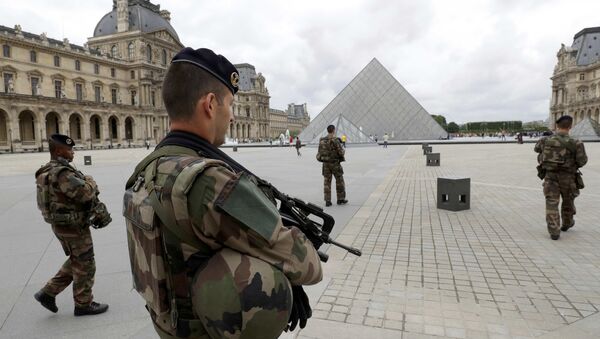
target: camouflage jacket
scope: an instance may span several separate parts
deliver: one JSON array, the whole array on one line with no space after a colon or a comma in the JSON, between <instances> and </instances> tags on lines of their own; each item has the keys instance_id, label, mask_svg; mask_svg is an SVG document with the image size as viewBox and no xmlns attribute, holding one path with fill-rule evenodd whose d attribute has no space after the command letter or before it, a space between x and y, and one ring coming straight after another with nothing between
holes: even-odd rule
<instances>
[{"instance_id":1,"label":"camouflage jacket","mask_svg":"<svg viewBox=\"0 0 600 339\"><path fill-rule=\"evenodd\" d=\"M548 171L558 171L575 172L586 164L588 159L585 150L584 145L580 140L572 138L568 135L562 134L556 134L551 136L542 138L537 142L534 148L535 152L539 153L538 161L543 168Z\"/></svg>"},{"instance_id":2,"label":"camouflage jacket","mask_svg":"<svg viewBox=\"0 0 600 339\"><path fill-rule=\"evenodd\" d=\"M319 140L319 146L318 151L316 157L318 161L326 163L329 162L340 162L345 161L345 151L339 139L335 136L327 135Z\"/></svg>"},{"instance_id":3,"label":"camouflage jacket","mask_svg":"<svg viewBox=\"0 0 600 339\"><path fill-rule=\"evenodd\" d=\"M262 260L281 270L292 284L316 284L322 279L322 270L318 253L300 229L284 227L276 207L257 186L253 178L241 173L234 173L224 162L200 157L193 150L178 146L166 146L156 150L140 163L128 181L124 198L123 212L126 218L131 265L136 290L143 295L150 307L154 312L153 319L158 323L167 316L168 306L164 290L168 289L169 279L173 280L175 294L184 300L192 283L193 270L222 248L229 248ZM180 253L185 264L181 268L171 267L160 242L157 237L171 237L167 242L173 253ZM169 215L171 227L165 225L153 207L152 194L160 197L160 214ZM166 153L155 160L151 160L158 151ZM171 226L178 228L172 232Z\"/></svg>"},{"instance_id":4,"label":"camouflage jacket","mask_svg":"<svg viewBox=\"0 0 600 339\"><path fill-rule=\"evenodd\" d=\"M64 159L52 160L38 170L35 174L36 179L38 207L46 221L52 224L65 225L71 225L88 226L84 224L90 207L90 203L96 198L97 188L96 184L91 177L85 176L79 171L74 168Z\"/></svg>"}]
</instances>

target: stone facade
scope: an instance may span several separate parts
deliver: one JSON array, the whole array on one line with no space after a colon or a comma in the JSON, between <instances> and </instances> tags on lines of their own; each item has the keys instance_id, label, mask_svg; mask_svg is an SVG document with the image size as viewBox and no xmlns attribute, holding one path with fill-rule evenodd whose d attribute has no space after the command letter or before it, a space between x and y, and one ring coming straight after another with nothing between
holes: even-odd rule
<instances>
[{"instance_id":1,"label":"stone facade","mask_svg":"<svg viewBox=\"0 0 600 339\"><path fill-rule=\"evenodd\" d=\"M70 44L67 38L62 41L49 38L43 33L39 35L24 32L19 25L12 28L0 26L0 145L0 152L17 152L47 149L47 137L53 133L69 134L75 141L79 149L141 146L147 142L154 144L160 141L169 130L169 120L162 101L162 81L170 60L184 46L170 23L170 13L147 0L113 0L113 8L97 24L93 35L84 46ZM269 103L270 98L264 76L249 64L239 64L241 88L235 97L234 106L235 122L230 126L229 137L240 140L263 140L272 136ZM286 123L285 129L300 129L308 124L294 115Z\"/></svg>"},{"instance_id":2,"label":"stone facade","mask_svg":"<svg viewBox=\"0 0 600 339\"><path fill-rule=\"evenodd\" d=\"M572 46L567 48L563 43L557 54L557 61L552 78L552 96L550 106L549 125L550 129L555 129L555 121L562 115L573 115L575 125L587 118L600 122L600 27L584 29L576 34Z\"/></svg>"}]
</instances>

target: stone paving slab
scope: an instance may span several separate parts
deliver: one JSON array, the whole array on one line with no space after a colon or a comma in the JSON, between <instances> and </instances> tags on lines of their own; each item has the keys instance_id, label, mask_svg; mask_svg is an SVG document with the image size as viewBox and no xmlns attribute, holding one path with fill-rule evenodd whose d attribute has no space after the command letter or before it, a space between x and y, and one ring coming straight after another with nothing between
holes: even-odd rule
<instances>
[{"instance_id":1,"label":"stone paving slab","mask_svg":"<svg viewBox=\"0 0 600 339\"><path fill-rule=\"evenodd\" d=\"M530 145L435 145L433 150L442 154L441 167L426 167L420 146L394 146L384 150L380 148L348 149L351 155L345 167L351 205L327 209L336 217L337 240L363 249L364 256L357 258L336 248L329 248L330 260L325 266L325 281L306 289L314 307L314 317L304 330L281 336L287 338L525 338L600 337L600 263L600 231L597 225L600 215L600 144L586 144L591 161L583 170L587 188L577 200L577 226L556 241L549 240L544 221L544 203L540 182L535 175L535 156ZM0 155L0 185L5 193L0 196L0 270L4 273L0 283L0 338L149 338L156 337L139 298L131 289L123 223L117 219L111 227L94 233L98 271L95 295L111 304L110 313L83 319L73 318L70 290L58 299L60 311L56 316L40 308L30 297L59 267L64 258L56 241L36 211L32 172L39 166L42 154ZM293 149L275 149L242 149L230 154L286 191L318 203L321 198L322 181L318 165L314 160L315 149L303 148L303 158L297 158ZM118 219L123 181L145 151L131 150L77 152L76 164L97 179L109 209ZM437 176L466 176L471 178L471 210L451 212L436 209L436 180ZM94 167L82 167L83 154L94 155Z\"/></svg>"},{"instance_id":2,"label":"stone paving slab","mask_svg":"<svg viewBox=\"0 0 600 339\"><path fill-rule=\"evenodd\" d=\"M364 256L357 258L337 249L329 250L336 272L316 306L315 317L329 321L402 331L408 334L439 336L455 338L532 338L559 330L569 324L576 329L578 321L596 314L600 308L600 267L598 262L600 233L597 223L600 213L597 207L600 196L600 145L592 144L587 147L591 161L584 170L587 187L576 201L578 211L576 227L563 234L559 241L551 241L546 231L544 219L544 204L540 182L535 176L535 155L527 145L504 145L436 146L442 155L442 167L426 167L420 147L412 147L354 216L338 239L363 249ZM471 176L471 210L452 212L436 209L436 178L449 176ZM600 331L594 327L596 337L600 336Z\"/></svg>"}]
</instances>

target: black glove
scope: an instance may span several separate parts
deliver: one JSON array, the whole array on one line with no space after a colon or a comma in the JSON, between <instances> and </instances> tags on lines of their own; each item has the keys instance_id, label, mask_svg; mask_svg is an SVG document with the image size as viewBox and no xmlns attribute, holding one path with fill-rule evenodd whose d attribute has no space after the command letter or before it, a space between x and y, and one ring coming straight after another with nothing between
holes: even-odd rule
<instances>
[{"instance_id":1,"label":"black glove","mask_svg":"<svg viewBox=\"0 0 600 339\"><path fill-rule=\"evenodd\" d=\"M286 330L293 331L296 327L298 323L301 329L305 327L308 319L312 317L312 310L310 306L309 300L301 285L292 285L293 300L292 311L289 318L288 322L288 326Z\"/></svg>"}]
</instances>

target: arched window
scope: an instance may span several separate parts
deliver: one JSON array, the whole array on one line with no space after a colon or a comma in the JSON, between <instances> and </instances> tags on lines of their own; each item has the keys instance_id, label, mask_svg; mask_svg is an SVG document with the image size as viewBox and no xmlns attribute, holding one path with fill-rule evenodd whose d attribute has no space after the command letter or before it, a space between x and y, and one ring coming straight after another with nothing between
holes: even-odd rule
<instances>
[{"instance_id":1,"label":"arched window","mask_svg":"<svg viewBox=\"0 0 600 339\"><path fill-rule=\"evenodd\" d=\"M166 50L163 49L162 52L162 65L166 65L167 63L167 54Z\"/></svg>"},{"instance_id":2,"label":"arched window","mask_svg":"<svg viewBox=\"0 0 600 339\"><path fill-rule=\"evenodd\" d=\"M116 44L115 46L114 44L111 48L111 55L113 58L117 58L118 56L118 52Z\"/></svg>"},{"instance_id":3,"label":"arched window","mask_svg":"<svg viewBox=\"0 0 600 339\"><path fill-rule=\"evenodd\" d=\"M147 62L152 62L152 48L149 43L146 47L146 54Z\"/></svg>"},{"instance_id":4,"label":"arched window","mask_svg":"<svg viewBox=\"0 0 600 339\"><path fill-rule=\"evenodd\" d=\"M128 58L129 60L133 60L135 55L135 49L133 41L128 44Z\"/></svg>"}]
</instances>

